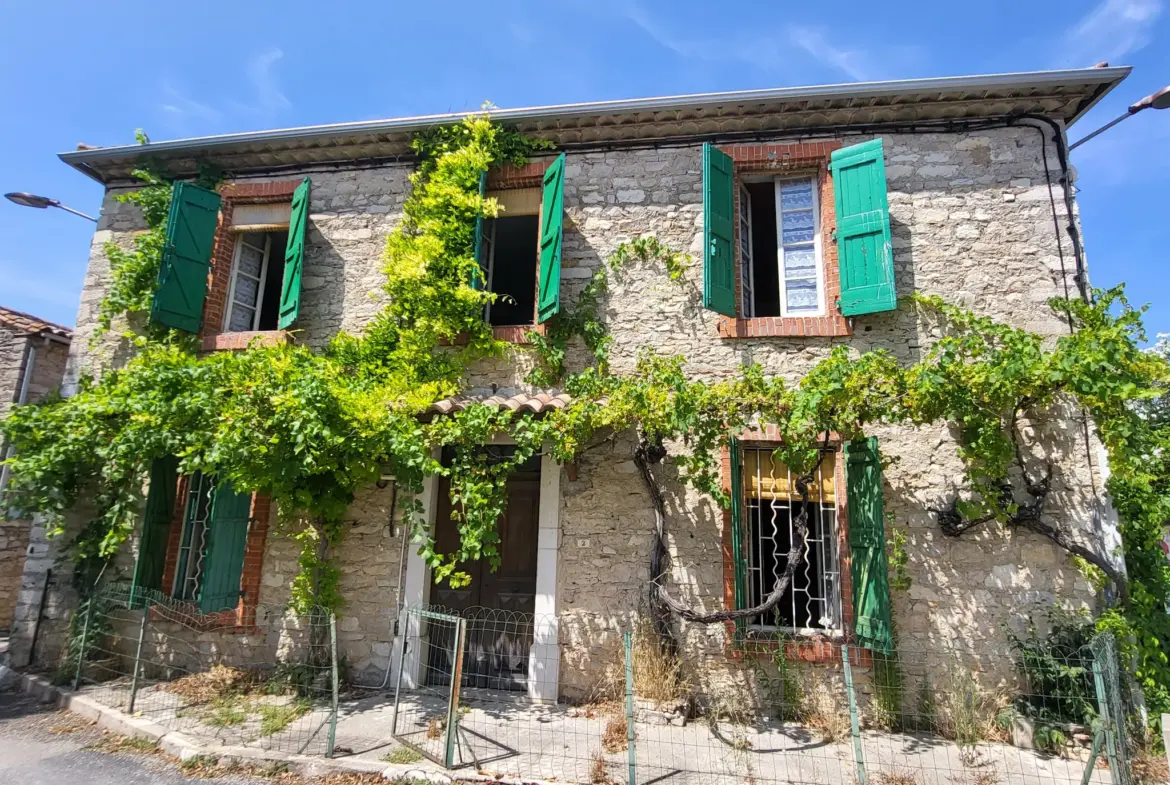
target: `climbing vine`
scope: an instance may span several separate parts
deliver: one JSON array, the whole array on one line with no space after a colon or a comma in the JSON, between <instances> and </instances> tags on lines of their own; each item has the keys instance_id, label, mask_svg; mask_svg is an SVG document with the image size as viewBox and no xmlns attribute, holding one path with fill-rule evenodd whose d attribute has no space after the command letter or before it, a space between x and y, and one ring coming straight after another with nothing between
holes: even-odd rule
<instances>
[{"instance_id":1,"label":"climbing vine","mask_svg":"<svg viewBox=\"0 0 1170 785\"><path fill-rule=\"evenodd\" d=\"M92 511L75 538L75 552L89 561L107 562L132 533L140 515L143 482L154 458L176 455L182 472L204 471L242 490L264 490L277 502L280 519L302 545L294 602L340 606L339 575L330 558L341 538L341 520L354 495L388 469L396 476L415 541L437 578L458 586L468 580L460 565L478 559L499 563L497 523L506 501L507 473L542 451L565 463L625 432L636 434L637 457L653 496L654 465L670 459L683 482L726 505L718 459L733 432L771 426L781 435L776 457L800 476L820 461L826 432L856 439L876 425L946 423L956 432L965 477L937 501L942 531L956 536L975 525L1028 528L1103 570L1117 600L1100 622L1131 640L1147 696L1158 710L1170 707L1169 629L1165 611L1170 579L1159 543L1170 512L1170 425L1138 407L1164 394L1170 373L1165 357L1144 351L1140 314L1118 290L1101 293L1094 303L1056 300L1051 305L1077 328L1074 334L1053 341L921 295L904 304L938 327L940 338L913 364L903 365L889 352L834 347L795 385L749 364L714 382L688 374L685 358L644 349L630 373L614 373L608 361L610 339L603 314L610 280L631 263L661 263L670 279L685 281L690 260L649 235L620 245L567 309L530 337L537 361L531 384L563 384L572 404L538 418L474 404L428 422L422 416L433 401L456 393L473 363L506 351L481 316L494 295L473 287L475 219L497 215L500 205L478 193L481 174L500 162L518 163L547 146L477 116L421 135L414 144L420 160L399 226L386 238L384 307L360 335L340 334L321 352L291 344L200 356L176 333L151 334L125 366L86 383L71 398L15 409L0 429L16 448L10 485L13 501L62 527L67 513L81 505ZM1108 489L1120 514L1128 577L1112 569L1110 558L1053 524L1045 508L1053 468L1032 452L1028 424L1069 405L1084 407L1108 451L1111 474ZM101 310L105 329L119 313L146 311L159 263L168 189L165 178L143 169L144 188L127 198L142 207L149 229L129 252L109 249L114 279ZM427 475L447 476L461 540L454 552L440 553L424 523L416 495ZM578 341L588 362L571 371L567 352ZM509 452L483 448L499 433L517 445Z\"/></svg>"}]
</instances>

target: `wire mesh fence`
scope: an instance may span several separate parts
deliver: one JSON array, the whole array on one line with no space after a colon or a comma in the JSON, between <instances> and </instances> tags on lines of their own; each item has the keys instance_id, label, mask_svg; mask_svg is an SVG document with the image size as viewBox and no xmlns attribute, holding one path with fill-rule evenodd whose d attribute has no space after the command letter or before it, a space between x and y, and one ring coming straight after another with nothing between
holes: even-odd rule
<instances>
[{"instance_id":1,"label":"wire mesh fence","mask_svg":"<svg viewBox=\"0 0 1170 785\"><path fill-rule=\"evenodd\" d=\"M557 665L541 659L541 619L479 610L463 613L428 608L407 610L396 700L395 739L449 769L501 777L587 783L795 783L907 785L994 785L998 783L1130 783L1124 718L1127 713L1114 642L1106 635L1073 649L990 651L950 644L876 652L822 639L808 640L748 630L730 647L703 653L663 646L648 624L627 631L611 665L597 674L594 694L575 705L543 701L560 665L575 660L573 651L562 652Z\"/></svg>"},{"instance_id":2,"label":"wire mesh fence","mask_svg":"<svg viewBox=\"0 0 1170 785\"><path fill-rule=\"evenodd\" d=\"M293 753L331 755L336 722L338 686L335 622L331 612L318 608L304 614L293 613L285 606L258 606L203 615L191 604L117 583L100 590L83 603L75 616L67 662L75 690L101 703L209 742Z\"/></svg>"},{"instance_id":3,"label":"wire mesh fence","mask_svg":"<svg viewBox=\"0 0 1170 785\"><path fill-rule=\"evenodd\" d=\"M324 609L298 615L279 605L201 615L185 603L115 585L97 594L75 616L69 665L80 692L108 705L209 742L312 755L336 754L444 770L457 778L467 775L577 783L720 783L814 783L821 785L964 785L1091 783L1130 785L1135 744L1124 726L1133 711L1112 637L1100 636L1067 646L1015 645L998 650L952 642L875 652L823 637L813 639L760 628L711 628L666 644L649 623L584 636L559 630L557 618L486 609L407 608L402 614L394 656L396 677L385 691L361 692L340 683L344 662L337 657L336 620ZM583 685L569 700L566 684Z\"/></svg>"}]
</instances>

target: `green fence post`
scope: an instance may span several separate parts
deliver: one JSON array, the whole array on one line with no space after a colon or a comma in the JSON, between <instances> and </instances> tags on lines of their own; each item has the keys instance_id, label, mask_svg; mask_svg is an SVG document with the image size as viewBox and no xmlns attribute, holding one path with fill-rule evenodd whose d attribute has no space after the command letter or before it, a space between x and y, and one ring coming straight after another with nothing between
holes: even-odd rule
<instances>
[{"instance_id":1,"label":"green fence post","mask_svg":"<svg viewBox=\"0 0 1170 785\"><path fill-rule=\"evenodd\" d=\"M338 714L339 694L339 677L336 617L335 612L331 610L329 617L331 656L331 707L330 722L327 745L327 757L332 758L334 754Z\"/></svg>"},{"instance_id":2,"label":"green fence post","mask_svg":"<svg viewBox=\"0 0 1170 785\"><path fill-rule=\"evenodd\" d=\"M634 726L634 687L632 645L632 634L628 629L624 634L625 686L625 695L627 728L628 766L628 785L636 785L636 736Z\"/></svg>"},{"instance_id":3,"label":"green fence post","mask_svg":"<svg viewBox=\"0 0 1170 785\"><path fill-rule=\"evenodd\" d=\"M1123 736L1125 730L1120 697L1120 682L1115 641L1111 633L1103 633L1093 640L1089 647L1093 655L1092 666L1095 690L1098 699L1099 719L1105 742L1105 752L1109 763L1112 779L1115 785L1130 785L1127 745Z\"/></svg>"},{"instance_id":4,"label":"green fence post","mask_svg":"<svg viewBox=\"0 0 1170 785\"><path fill-rule=\"evenodd\" d=\"M867 785L867 776L864 761L864 751L860 729L850 661L850 653L848 645L842 645L841 649L845 684L849 709L855 761L857 769L857 777L860 785Z\"/></svg>"},{"instance_id":5,"label":"green fence post","mask_svg":"<svg viewBox=\"0 0 1170 785\"><path fill-rule=\"evenodd\" d=\"M85 616L84 618L76 668L73 684L73 692L79 691L85 657L87 644L88 632L93 609L93 599L92 595L86 602Z\"/></svg>"},{"instance_id":6,"label":"green fence post","mask_svg":"<svg viewBox=\"0 0 1170 785\"><path fill-rule=\"evenodd\" d=\"M458 714L462 676L464 651L466 646L466 618L459 618L456 623L456 637L454 651L453 668L449 698L445 743L444 766L449 769L453 768L455 764L455 751L457 735Z\"/></svg>"},{"instance_id":7,"label":"green fence post","mask_svg":"<svg viewBox=\"0 0 1170 785\"><path fill-rule=\"evenodd\" d=\"M140 625L135 654L133 672L127 709L127 713L133 715L141 670L141 663L145 634L147 629L150 609L150 599L145 599L142 609L142 618Z\"/></svg>"}]
</instances>

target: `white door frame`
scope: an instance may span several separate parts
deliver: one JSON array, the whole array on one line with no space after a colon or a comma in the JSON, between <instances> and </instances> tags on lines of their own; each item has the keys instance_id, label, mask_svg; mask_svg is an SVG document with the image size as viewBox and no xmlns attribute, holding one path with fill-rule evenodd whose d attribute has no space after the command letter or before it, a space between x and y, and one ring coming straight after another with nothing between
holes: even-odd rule
<instances>
[{"instance_id":1,"label":"white door frame","mask_svg":"<svg viewBox=\"0 0 1170 785\"><path fill-rule=\"evenodd\" d=\"M557 577L560 537L560 490L561 468L547 450L540 457L540 484L538 508L538 536L533 641L529 656L528 693L532 700L543 703L556 703L559 692L559 623L557 615ZM413 689L421 685L423 663L419 659L421 626L417 617L408 618L404 612L399 622L399 635L394 642L394 678L404 666L403 686ZM406 577L403 592L405 606L418 608L427 604L432 584L430 570L414 546L408 548ZM424 481L420 499L428 529L433 533L436 521L439 482L437 476L427 476ZM404 661L400 662L402 647L402 634L406 637L407 647Z\"/></svg>"}]
</instances>

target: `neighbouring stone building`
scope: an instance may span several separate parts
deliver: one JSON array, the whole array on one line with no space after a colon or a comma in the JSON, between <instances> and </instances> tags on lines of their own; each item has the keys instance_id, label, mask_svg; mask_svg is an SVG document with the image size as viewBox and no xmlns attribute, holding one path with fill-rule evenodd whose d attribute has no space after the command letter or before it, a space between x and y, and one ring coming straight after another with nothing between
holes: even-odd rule
<instances>
[{"instance_id":1,"label":"neighbouring stone building","mask_svg":"<svg viewBox=\"0 0 1170 785\"><path fill-rule=\"evenodd\" d=\"M63 377L72 336L72 330L31 315L0 306L0 419L4 418L12 405L41 401L59 389ZM12 625L20 595L27 551L30 545L31 521L15 515L11 517L0 513L0 631L8 630ZM0 512L7 508L2 502L9 473L7 467L0 467ZM8 456L10 447L0 442L0 455Z\"/></svg>"},{"instance_id":2,"label":"neighbouring stone building","mask_svg":"<svg viewBox=\"0 0 1170 785\"><path fill-rule=\"evenodd\" d=\"M835 345L861 352L881 347L912 363L940 333L894 298L917 290L1056 339L1068 326L1046 308L1047 298L1076 292L1088 279L1067 231L1071 171L1063 152L1064 130L1126 76L1128 68L1096 69L773 90L501 111L494 118L557 145L524 167L491 170L485 187L505 208L485 239L484 265L494 288L517 302L487 314L499 335L518 344L552 298L569 304L618 243L649 233L695 259L679 283L657 265L635 266L613 281L604 304L614 371L629 372L642 348L685 355L691 375L718 380L750 361L794 383ZM228 172L217 204L184 194L207 241L189 251L208 273L201 313L180 315L210 351L235 351L256 338L321 346L340 330L359 332L380 307L383 247L409 191L412 134L458 117L444 115L67 152L62 159L108 188L85 282L67 383L121 361L116 329L90 348L100 301L109 278L104 243L128 244L144 224L135 207L115 200L135 186L129 173L147 155L182 177L206 160ZM644 599L655 515L632 460L633 437L628 434L566 468L542 456L510 484L506 570L476 572L471 588L457 591L434 585L391 515L395 486L372 487L354 503L337 556L346 603L337 634L354 679L377 683L405 646L409 679L420 674L418 623L398 624L399 603L525 613L532 633L493 650L495 674L542 700L583 698L594 688ZM904 532L910 587L889 593L900 646L945 660L955 648L991 682L1008 678L1006 629L1024 624L1037 606L1095 603L1093 590L1061 550L1035 534L986 528L959 538L943 537L929 508L949 500L963 476L954 438L944 426L875 429L882 454L891 459L881 483L889 526ZM742 455L725 456L725 484L738 466L743 521L666 477L671 588L685 601L705 611L758 600L787 553L792 500L787 471L771 462L768 433L746 433ZM848 500L845 461L836 445L821 471L808 569L766 628L813 642L851 640L856 632L852 558L883 558L879 520L876 545L859 540ZM1103 489L1102 454L1076 411L1053 411L1031 434L1056 467L1050 499L1053 520L1110 553L1118 535ZM233 613L248 627L251 610L284 602L297 567L298 545L280 534L266 497L237 499L238 555L224 595L204 610ZM204 478L179 478L148 525L150 542L134 548L162 591L193 604L212 593L192 571L190 538L213 523L199 514ZM469 376L463 397L436 403L429 416L440 417L471 399L538 411L564 403L561 391L528 389L523 381L532 357L521 344L507 360L481 364ZM728 652L726 627L682 624L683 650L714 679L747 680L741 661ZM538 235L561 225L558 292L540 284ZM445 484L430 477L421 499L441 543L451 520ZM550 195L563 199L563 215L549 215ZM137 569L128 554L122 578ZM299 264L299 284L284 264Z\"/></svg>"}]
</instances>

